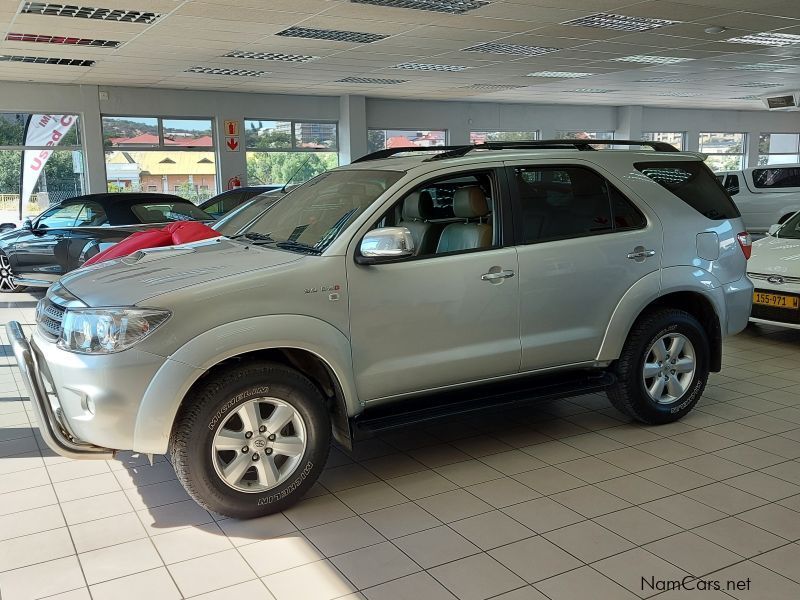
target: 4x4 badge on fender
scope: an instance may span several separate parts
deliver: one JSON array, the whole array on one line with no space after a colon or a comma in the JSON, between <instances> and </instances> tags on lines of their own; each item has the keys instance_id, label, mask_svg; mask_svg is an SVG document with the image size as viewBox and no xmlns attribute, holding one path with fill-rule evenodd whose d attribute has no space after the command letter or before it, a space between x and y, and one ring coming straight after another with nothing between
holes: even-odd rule
<instances>
[{"instance_id":1,"label":"4x4 badge on fender","mask_svg":"<svg viewBox=\"0 0 800 600\"><path fill-rule=\"evenodd\" d=\"M770 283L775 284L784 284L785 282L784 278L781 276L771 276L766 280Z\"/></svg>"}]
</instances>

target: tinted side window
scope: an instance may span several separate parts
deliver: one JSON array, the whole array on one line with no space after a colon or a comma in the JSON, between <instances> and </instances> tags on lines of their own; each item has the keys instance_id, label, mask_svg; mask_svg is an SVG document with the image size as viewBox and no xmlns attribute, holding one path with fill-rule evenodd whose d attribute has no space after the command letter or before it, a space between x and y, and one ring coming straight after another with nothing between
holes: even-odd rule
<instances>
[{"instance_id":1,"label":"tinted side window","mask_svg":"<svg viewBox=\"0 0 800 600\"><path fill-rule=\"evenodd\" d=\"M96 227L106 225L108 224L108 219L105 211L102 206L94 202L87 202L78 216L75 226L80 227Z\"/></svg>"},{"instance_id":2,"label":"tinted side window","mask_svg":"<svg viewBox=\"0 0 800 600\"><path fill-rule=\"evenodd\" d=\"M753 172L753 179L755 187L760 188L777 188L800 187L800 168L796 167L790 168L775 168L755 169Z\"/></svg>"},{"instance_id":3,"label":"tinted side window","mask_svg":"<svg viewBox=\"0 0 800 600\"><path fill-rule=\"evenodd\" d=\"M84 205L79 203L52 209L44 213L37 222L37 228L48 229L71 227L75 226L76 220Z\"/></svg>"},{"instance_id":4,"label":"tinted side window","mask_svg":"<svg viewBox=\"0 0 800 600\"><path fill-rule=\"evenodd\" d=\"M646 176L666 189L707 218L714 220L721 220L741 217L740 213L724 189L709 168L703 163L699 161L655 161L634 164L635 168Z\"/></svg>"},{"instance_id":5,"label":"tinted side window","mask_svg":"<svg viewBox=\"0 0 800 600\"><path fill-rule=\"evenodd\" d=\"M645 227L647 223L646 219L639 209L618 190L614 187L607 183L611 204L614 227L615 230L626 230L641 229Z\"/></svg>"},{"instance_id":6,"label":"tinted side window","mask_svg":"<svg viewBox=\"0 0 800 600\"><path fill-rule=\"evenodd\" d=\"M516 192L522 212L523 243L530 243L610 232L614 230L614 220L606 182L604 178L590 170L578 167L531 167L514 167L512 185L516 187ZM620 207L620 216L630 209Z\"/></svg>"},{"instance_id":7,"label":"tinted side window","mask_svg":"<svg viewBox=\"0 0 800 600\"><path fill-rule=\"evenodd\" d=\"M728 175L726 180L724 186L727 192L732 196L738 194L740 190L740 187L738 175Z\"/></svg>"}]
</instances>

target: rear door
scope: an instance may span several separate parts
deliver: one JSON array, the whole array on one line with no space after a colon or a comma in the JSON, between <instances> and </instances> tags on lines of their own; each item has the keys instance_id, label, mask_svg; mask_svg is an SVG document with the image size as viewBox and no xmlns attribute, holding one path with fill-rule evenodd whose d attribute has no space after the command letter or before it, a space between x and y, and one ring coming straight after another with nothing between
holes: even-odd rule
<instances>
[{"instance_id":1,"label":"rear door","mask_svg":"<svg viewBox=\"0 0 800 600\"><path fill-rule=\"evenodd\" d=\"M542 161L528 161L509 164L508 177L512 194L519 266L520 306L520 324L522 351L522 372L591 361L596 357L615 308L625 293L641 278L660 269L662 249L662 227L654 212L641 201L636 202L623 192L624 185L592 165L577 161L555 164Z\"/></svg>"}]
</instances>

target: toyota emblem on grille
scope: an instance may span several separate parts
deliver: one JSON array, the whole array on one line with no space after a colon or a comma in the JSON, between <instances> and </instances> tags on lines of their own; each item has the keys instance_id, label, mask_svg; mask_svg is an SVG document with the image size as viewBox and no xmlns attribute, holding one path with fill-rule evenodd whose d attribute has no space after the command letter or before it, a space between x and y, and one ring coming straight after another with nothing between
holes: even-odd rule
<instances>
[{"instance_id":1,"label":"toyota emblem on grille","mask_svg":"<svg viewBox=\"0 0 800 600\"><path fill-rule=\"evenodd\" d=\"M766 280L770 283L775 284L784 284L785 282L783 277L781 276L771 276Z\"/></svg>"}]
</instances>

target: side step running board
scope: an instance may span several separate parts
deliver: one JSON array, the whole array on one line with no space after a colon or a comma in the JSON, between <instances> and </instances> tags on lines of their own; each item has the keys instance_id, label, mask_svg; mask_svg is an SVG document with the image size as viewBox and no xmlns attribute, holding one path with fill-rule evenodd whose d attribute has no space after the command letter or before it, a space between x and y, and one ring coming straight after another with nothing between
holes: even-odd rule
<instances>
[{"instance_id":1,"label":"side step running board","mask_svg":"<svg viewBox=\"0 0 800 600\"><path fill-rule=\"evenodd\" d=\"M456 415L465 415L481 411L496 411L540 401L603 391L615 382L616 378L612 373L604 371L581 373L512 381L494 387L482 386L473 390L466 389L406 400L401 400L370 409L350 421L353 440L366 439L378 433Z\"/></svg>"}]
</instances>

